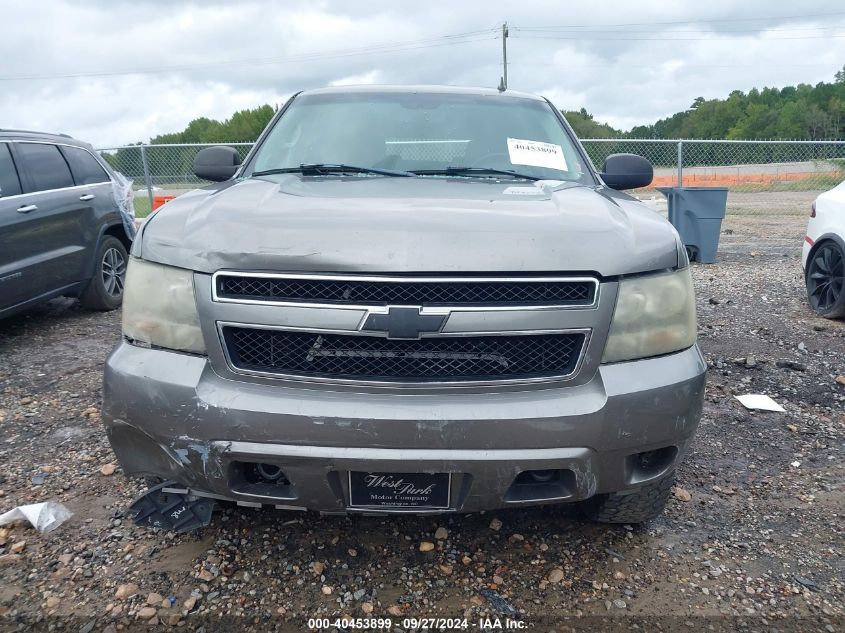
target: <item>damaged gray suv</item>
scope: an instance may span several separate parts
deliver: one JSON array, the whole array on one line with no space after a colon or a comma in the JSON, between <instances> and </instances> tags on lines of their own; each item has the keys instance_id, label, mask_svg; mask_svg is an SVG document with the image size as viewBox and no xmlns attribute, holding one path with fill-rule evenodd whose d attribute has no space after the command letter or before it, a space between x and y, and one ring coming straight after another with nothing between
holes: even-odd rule
<instances>
[{"instance_id":1,"label":"damaged gray suv","mask_svg":"<svg viewBox=\"0 0 845 633\"><path fill-rule=\"evenodd\" d=\"M103 420L112 446L126 474L160 478L182 495L327 513L458 512L580 501L589 517L606 522L641 522L663 511L676 469L699 423L706 369L698 347L693 291L687 255L669 222L621 191L650 184L653 167L641 156L612 154L597 174L569 126L549 101L528 94L442 87L343 87L299 93L280 110L243 163L231 147L210 147L196 155L195 173L218 184L180 196L147 221L131 250L123 309L123 340L109 357L105 371Z\"/></svg>"}]
</instances>

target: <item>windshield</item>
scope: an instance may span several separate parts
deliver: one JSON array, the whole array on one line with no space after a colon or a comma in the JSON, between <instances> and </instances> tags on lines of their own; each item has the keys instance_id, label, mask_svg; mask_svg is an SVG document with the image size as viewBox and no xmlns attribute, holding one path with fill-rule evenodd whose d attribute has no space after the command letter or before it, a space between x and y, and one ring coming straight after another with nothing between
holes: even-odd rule
<instances>
[{"instance_id":1,"label":"windshield","mask_svg":"<svg viewBox=\"0 0 845 633\"><path fill-rule=\"evenodd\" d=\"M578 151L547 102L507 96L446 93L389 93L351 92L302 95L295 99L275 125L257 152L249 172L293 170L302 165L342 165L368 169L405 171L421 176L442 173L475 177L509 177L498 172L511 172L533 178L594 183ZM459 168L473 168L465 173Z\"/></svg>"}]
</instances>

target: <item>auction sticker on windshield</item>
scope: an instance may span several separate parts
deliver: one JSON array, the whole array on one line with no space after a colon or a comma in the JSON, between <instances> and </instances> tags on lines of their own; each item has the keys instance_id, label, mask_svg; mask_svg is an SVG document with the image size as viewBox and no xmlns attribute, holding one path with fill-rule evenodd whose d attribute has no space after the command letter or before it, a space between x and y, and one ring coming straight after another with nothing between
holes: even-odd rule
<instances>
[{"instance_id":1,"label":"auction sticker on windshield","mask_svg":"<svg viewBox=\"0 0 845 633\"><path fill-rule=\"evenodd\" d=\"M508 151L510 162L515 165L526 165L568 171L567 163L560 145L550 143L521 139L507 138Z\"/></svg>"}]
</instances>

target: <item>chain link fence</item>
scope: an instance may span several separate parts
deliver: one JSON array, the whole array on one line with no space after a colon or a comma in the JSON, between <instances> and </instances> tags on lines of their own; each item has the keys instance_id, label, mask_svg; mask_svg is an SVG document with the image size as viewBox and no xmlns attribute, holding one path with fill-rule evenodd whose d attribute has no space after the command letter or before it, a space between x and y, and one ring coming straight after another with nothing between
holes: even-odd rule
<instances>
[{"instance_id":1,"label":"chain link fence","mask_svg":"<svg viewBox=\"0 0 845 633\"><path fill-rule=\"evenodd\" d=\"M102 148L97 150L112 167L133 181L133 187L135 191L135 208L137 217L146 217L155 206L155 199L160 197L160 202L194 189L207 185L208 181L197 178L193 173L193 161L198 151L215 144L173 144L145 145L135 145L107 148ZM225 145L235 148L243 160L254 143L226 143Z\"/></svg>"},{"instance_id":2,"label":"chain link fence","mask_svg":"<svg viewBox=\"0 0 845 633\"><path fill-rule=\"evenodd\" d=\"M662 199L655 187L677 185L680 181L685 186L720 186L729 188L728 214L764 215L768 214L803 215L813 197L845 180L845 141L749 141L638 139L586 139L581 141L594 165L600 169L607 155L624 152L641 154L654 164L655 178L650 187L632 192L640 198ZM175 145L136 145L98 150L113 167L134 181L136 192L136 211L139 217L147 215L153 207L155 197L175 196L208 183L193 176L192 163L197 152L210 144L179 144ZM245 157L252 143L226 143ZM772 193L792 194L773 198Z\"/></svg>"},{"instance_id":3,"label":"chain link fence","mask_svg":"<svg viewBox=\"0 0 845 633\"><path fill-rule=\"evenodd\" d=\"M655 179L650 187L677 185L680 181L685 186L726 186L733 192L788 191L823 191L845 180L845 141L757 141L614 139L593 139L582 141L594 165L600 167L607 156L614 153L627 152L639 154L650 160L655 168Z\"/></svg>"}]
</instances>

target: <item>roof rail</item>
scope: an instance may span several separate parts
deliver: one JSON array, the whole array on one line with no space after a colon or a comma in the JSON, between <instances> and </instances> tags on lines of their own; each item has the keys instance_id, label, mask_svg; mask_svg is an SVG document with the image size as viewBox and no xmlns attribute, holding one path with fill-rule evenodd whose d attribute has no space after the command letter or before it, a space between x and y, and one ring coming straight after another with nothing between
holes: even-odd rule
<instances>
[{"instance_id":1,"label":"roof rail","mask_svg":"<svg viewBox=\"0 0 845 633\"><path fill-rule=\"evenodd\" d=\"M73 138L71 135L63 133L55 133L40 131L23 129L7 128L0 128L0 132L24 133L31 134L36 134L52 136L59 136L71 139Z\"/></svg>"}]
</instances>

